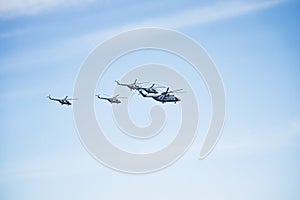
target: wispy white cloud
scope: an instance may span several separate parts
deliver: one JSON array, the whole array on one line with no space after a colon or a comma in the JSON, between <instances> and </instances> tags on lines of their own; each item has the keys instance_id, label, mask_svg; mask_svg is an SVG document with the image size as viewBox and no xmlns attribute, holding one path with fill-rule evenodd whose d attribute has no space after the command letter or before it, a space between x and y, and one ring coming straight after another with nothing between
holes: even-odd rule
<instances>
[{"instance_id":1,"label":"wispy white cloud","mask_svg":"<svg viewBox=\"0 0 300 200\"><path fill-rule=\"evenodd\" d=\"M228 2L220 1L201 7L186 10L178 13L178 12L154 18L148 19L111 27L104 28L81 35L67 38L57 42L58 45L52 43L50 44L43 44L42 49L31 49L31 51L20 52L18 55L13 55L10 60L9 58L2 60L2 69L14 69L15 67L22 68L26 65L26 67L42 64L43 63L37 63L37 61L41 62L45 60L49 59L48 55L53 55L62 56L65 58L65 52L68 52L68 57L81 55L83 52L85 53L106 39L120 32L129 30L134 28L145 27L160 27L181 30L201 25L207 23L211 23L252 13L264 9L268 9L281 3L285 0L266 0L264 1L232 1ZM5 37L9 37L7 34L3 33ZM79 2L82 0L76 0L73 2ZM15 60L16 56L20 59ZM73 49L75 45L77 48ZM54 55L53 52L57 52ZM60 0L55 1L60 2ZM65 0L70 1L72 0Z\"/></svg>"},{"instance_id":2,"label":"wispy white cloud","mask_svg":"<svg viewBox=\"0 0 300 200\"><path fill-rule=\"evenodd\" d=\"M148 20L138 23L139 26L160 26L179 29L196 26L197 25L203 24L226 19L243 15L272 7L280 3L284 2L284 0L267 0L263 1L222 1L211 4L203 7L199 7L192 9L186 10L182 12L165 16L160 17Z\"/></svg>"},{"instance_id":3,"label":"wispy white cloud","mask_svg":"<svg viewBox=\"0 0 300 200\"><path fill-rule=\"evenodd\" d=\"M36 14L41 12L48 11L59 8L63 8L72 6L76 6L84 4L89 4L95 1L96 0L26 0L28 1L20 0L1 0L0 3L0 17L10 17L22 15L29 15Z\"/></svg>"},{"instance_id":4,"label":"wispy white cloud","mask_svg":"<svg viewBox=\"0 0 300 200\"><path fill-rule=\"evenodd\" d=\"M183 11L170 14L153 18L126 24L122 26L113 27L105 30L100 30L83 36L81 37L90 40L95 40L99 39L103 35L108 35L106 33L115 34L121 31L124 31L140 27L158 27L174 29L183 29L198 26L204 24L228 19L255 12L261 10L270 8L275 6L286 1L282 0L266 0L264 1L223 1L217 2L201 7L189 9Z\"/></svg>"}]
</instances>

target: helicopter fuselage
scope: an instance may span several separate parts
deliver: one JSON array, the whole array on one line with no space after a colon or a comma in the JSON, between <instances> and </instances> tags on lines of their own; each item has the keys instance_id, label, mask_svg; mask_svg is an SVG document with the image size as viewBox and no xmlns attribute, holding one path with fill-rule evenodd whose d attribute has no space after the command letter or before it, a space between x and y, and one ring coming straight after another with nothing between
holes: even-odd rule
<instances>
[{"instance_id":1,"label":"helicopter fuselage","mask_svg":"<svg viewBox=\"0 0 300 200\"><path fill-rule=\"evenodd\" d=\"M50 99L50 100L59 102L61 105L69 105L67 106L72 105L70 101L67 99L66 98L62 99L53 98L50 96L47 97Z\"/></svg>"},{"instance_id":2,"label":"helicopter fuselage","mask_svg":"<svg viewBox=\"0 0 300 200\"><path fill-rule=\"evenodd\" d=\"M175 103L182 100L179 99L179 98L172 94L166 93L158 95L148 95L143 93L142 90L139 90L139 92L143 97L148 98L152 98L157 101L163 103L169 102L173 102Z\"/></svg>"},{"instance_id":3,"label":"helicopter fuselage","mask_svg":"<svg viewBox=\"0 0 300 200\"><path fill-rule=\"evenodd\" d=\"M98 96L99 100L100 99L106 100L112 104L114 103L118 104L122 102L116 97L108 98Z\"/></svg>"}]
</instances>

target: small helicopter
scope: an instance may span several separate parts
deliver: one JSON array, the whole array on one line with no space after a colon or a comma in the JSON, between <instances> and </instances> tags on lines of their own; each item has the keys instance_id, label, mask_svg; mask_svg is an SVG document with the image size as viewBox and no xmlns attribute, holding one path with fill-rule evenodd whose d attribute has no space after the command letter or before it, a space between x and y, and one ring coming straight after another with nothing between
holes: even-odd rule
<instances>
[{"instance_id":1,"label":"small helicopter","mask_svg":"<svg viewBox=\"0 0 300 200\"><path fill-rule=\"evenodd\" d=\"M146 82L137 83L137 79L136 78L134 82L130 84L120 83L119 81L115 80L116 83L121 86L126 86L131 90L136 90L140 89L140 88L139 84L148 83Z\"/></svg>"},{"instance_id":2,"label":"small helicopter","mask_svg":"<svg viewBox=\"0 0 300 200\"><path fill-rule=\"evenodd\" d=\"M115 95L115 96L110 98L108 97L102 97L99 95L95 95L100 99L106 100L112 104L114 103L118 104L122 102L118 99L121 98L128 98L126 97L119 97L119 94Z\"/></svg>"},{"instance_id":3,"label":"small helicopter","mask_svg":"<svg viewBox=\"0 0 300 200\"><path fill-rule=\"evenodd\" d=\"M154 87L156 85L154 84L153 84L149 87L141 87L137 90L143 90L149 94L156 94L160 92L155 88L164 88L162 86L158 86Z\"/></svg>"},{"instance_id":4,"label":"small helicopter","mask_svg":"<svg viewBox=\"0 0 300 200\"><path fill-rule=\"evenodd\" d=\"M47 97L48 98L51 100L59 102L61 105L69 105L67 106L72 105L70 101L71 100L78 100L76 99L68 99L68 96L64 97L66 98L60 99L59 99L51 97L50 93Z\"/></svg>"},{"instance_id":5,"label":"small helicopter","mask_svg":"<svg viewBox=\"0 0 300 200\"><path fill-rule=\"evenodd\" d=\"M143 92L140 88L139 92L143 97L148 98L152 98L157 101L163 103L170 102L174 102L176 105L176 101L177 102L182 100L180 99L174 95L169 93L171 93L178 92L182 90L182 89L177 90L169 91L169 88L166 88L168 89L164 92L158 95L151 95L143 93Z\"/></svg>"}]
</instances>

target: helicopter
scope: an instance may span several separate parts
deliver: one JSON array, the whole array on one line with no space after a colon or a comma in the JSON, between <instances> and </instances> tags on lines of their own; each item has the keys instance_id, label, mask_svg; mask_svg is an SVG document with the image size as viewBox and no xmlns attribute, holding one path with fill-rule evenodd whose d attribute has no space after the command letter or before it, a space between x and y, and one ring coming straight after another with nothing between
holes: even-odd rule
<instances>
[{"instance_id":1,"label":"helicopter","mask_svg":"<svg viewBox=\"0 0 300 200\"><path fill-rule=\"evenodd\" d=\"M47 97L48 98L51 100L59 102L61 105L69 105L67 106L72 105L70 101L71 100L78 100L76 99L68 99L68 96L64 97L66 98L60 99L59 99L51 97L50 93Z\"/></svg>"},{"instance_id":2,"label":"helicopter","mask_svg":"<svg viewBox=\"0 0 300 200\"><path fill-rule=\"evenodd\" d=\"M160 86L153 87L155 86L155 83L153 84L149 87L141 87L137 90L143 90L149 94L156 94L160 92L155 88L163 88Z\"/></svg>"},{"instance_id":3,"label":"helicopter","mask_svg":"<svg viewBox=\"0 0 300 200\"><path fill-rule=\"evenodd\" d=\"M114 103L118 104L122 102L118 99L121 98L127 98L125 97L119 97L119 94L115 95L115 96L110 98L108 97L101 97L100 95L96 95L99 99L103 99L106 100L112 104Z\"/></svg>"},{"instance_id":4,"label":"helicopter","mask_svg":"<svg viewBox=\"0 0 300 200\"><path fill-rule=\"evenodd\" d=\"M182 90L182 89L171 91L170 92L168 87L167 90L164 92L158 95L151 95L143 93L143 92L140 88L139 92L143 97L148 98L152 98L157 101L163 103L170 102L174 102L176 105L176 101L177 102L182 100L180 99L173 94L169 94L172 93L177 92Z\"/></svg>"},{"instance_id":5,"label":"helicopter","mask_svg":"<svg viewBox=\"0 0 300 200\"><path fill-rule=\"evenodd\" d=\"M131 90L137 90L141 88L138 86L139 84L148 83L146 82L137 83L137 79L136 78L134 82L130 84L120 83L119 81L115 80L116 83L121 86L126 86Z\"/></svg>"}]
</instances>

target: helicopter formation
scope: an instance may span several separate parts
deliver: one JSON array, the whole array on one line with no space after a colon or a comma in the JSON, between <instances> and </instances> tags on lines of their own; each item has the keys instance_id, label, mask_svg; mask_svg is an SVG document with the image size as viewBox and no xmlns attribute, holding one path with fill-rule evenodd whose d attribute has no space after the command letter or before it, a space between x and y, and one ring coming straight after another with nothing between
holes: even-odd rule
<instances>
[{"instance_id":1,"label":"helicopter formation","mask_svg":"<svg viewBox=\"0 0 300 200\"><path fill-rule=\"evenodd\" d=\"M178 102L182 100L176 96L175 97L175 93L186 93L181 89L179 89L170 91L168 86L164 92L160 92L157 88L166 88L165 86L160 86L154 83L150 86L149 87L145 87L139 86L142 84L147 83L149 82L143 82L137 83L137 79L132 83L128 83L130 84L124 83L120 83L119 81L115 80L116 84L120 86L127 87L131 90L136 90L142 97L147 98L151 98L156 101L163 103L172 102L176 104ZM120 104L122 98L128 98L126 97L120 97L119 94L116 95L112 97L103 97L98 94L95 96L100 99L105 100L112 104ZM60 99L51 97L49 94L48 96L47 96L50 100L59 102L62 105L68 105L68 106L72 105L71 100L78 100L76 99L69 99L67 95L65 98Z\"/></svg>"},{"instance_id":2,"label":"helicopter formation","mask_svg":"<svg viewBox=\"0 0 300 200\"><path fill-rule=\"evenodd\" d=\"M182 100L173 94L175 93L183 93L185 92L181 89L169 91L169 87L163 92L159 92L158 88L166 88L163 86L154 86L157 84L153 83L150 87L144 87L140 86L140 84L149 83L147 82L137 83L137 79L132 83L128 84L124 83L120 83L119 81L115 81L118 85L127 87L131 90L137 90L141 96L142 95L145 98L151 98L155 100L156 101L163 103L170 102L174 102L175 104L180 101Z\"/></svg>"}]
</instances>

